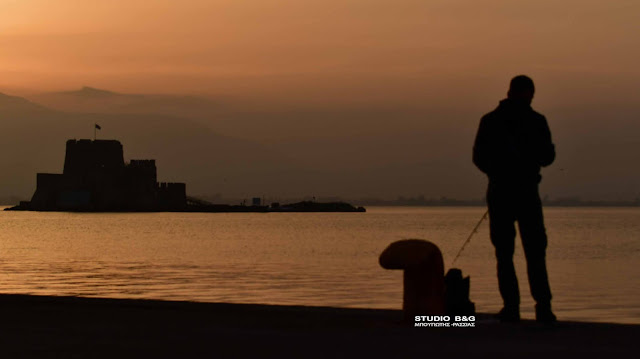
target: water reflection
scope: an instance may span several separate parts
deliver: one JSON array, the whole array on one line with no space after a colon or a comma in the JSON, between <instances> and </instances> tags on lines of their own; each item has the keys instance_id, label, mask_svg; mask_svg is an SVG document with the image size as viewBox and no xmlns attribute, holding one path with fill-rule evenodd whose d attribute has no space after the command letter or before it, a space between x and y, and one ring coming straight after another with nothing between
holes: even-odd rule
<instances>
[{"instance_id":1,"label":"water reflection","mask_svg":"<svg viewBox=\"0 0 640 359\"><path fill-rule=\"evenodd\" d=\"M390 242L402 238L425 238L441 246L447 266L483 212L484 208L373 208L363 214L166 214L93 214L4 212L0 218L0 293L16 293L227 302L339 306L346 307L401 308L401 272L381 270L377 262L378 255ZM556 311L561 319L570 319L640 323L640 287L635 280L640 272L637 263L640 251L640 211L636 209L552 209L545 210L550 241L548 261ZM497 311L501 305L496 283L493 254L485 223L455 265L471 276L471 296L479 311ZM522 316L533 318L533 304L522 282ZM519 242L516 262L519 278L527 278Z\"/></svg>"}]
</instances>

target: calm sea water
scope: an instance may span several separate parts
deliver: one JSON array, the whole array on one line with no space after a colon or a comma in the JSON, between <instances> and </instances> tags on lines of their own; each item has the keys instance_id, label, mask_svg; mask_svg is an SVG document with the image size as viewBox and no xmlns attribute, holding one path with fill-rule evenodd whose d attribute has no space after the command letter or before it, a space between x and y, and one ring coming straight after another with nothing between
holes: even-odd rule
<instances>
[{"instance_id":1,"label":"calm sea water","mask_svg":"<svg viewBox=\"0 0 640 359\"><path fill-rule=\"evenodd\" d=\"M442 249L447 269L461 245L484 212L485 208L373 207L366 213L245 213L223 214L189 213L135 213L105 214L0 212L0 293L10 293L205 301L210 302L261 303L400 309L402 300L402 272L381 269L377 257L390 242L407 238L420 238L432 241ZM628 323L640 323L640 208L547 208L545 212L549 237L548 264L556 314L560 319ZM456 263L471 280L471 298L480 312L498 311L501 306L495 274L495 262L485 221ZM522 245L517 242L516 263L523 300L523 316L533 318L533 302L529 294Z\"/></svg>"}]
</instances>

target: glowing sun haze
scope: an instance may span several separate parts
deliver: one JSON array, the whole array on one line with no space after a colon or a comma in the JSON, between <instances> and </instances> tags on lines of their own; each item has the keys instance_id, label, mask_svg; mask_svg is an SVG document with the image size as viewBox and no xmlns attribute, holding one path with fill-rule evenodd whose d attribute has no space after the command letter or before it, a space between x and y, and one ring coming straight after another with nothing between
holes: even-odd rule
<instances>
[{"instance_id":1,"label":"glowing sun haze","mask_svg":"<svg viewBox=\"0 0 640 359\"><path fill-rule=\"evenodd\" d=\"M638 77L639 49L637 45L639 3L635 1L515 1L365 0L196 0L182 1L160 0L123 0L95 1L73 0L2 0L0 6L0 87L55 89L75 87L86 84L123 91L185 91L211 93L264 90L275 87L287 92L303 83L317 91L342 89L349 94L354 88L374 96L377 91L371 84L382 83L416 100L426 94L449 93L453 88L475 87L480 83L491 86L493 77L503 87L504 80L515 73L527 72L538 81L552 82L560 76L629 79ZM433 81L425 87L424 80Z\"/></svg>"},{"instance_id":2,"label":"glowing sun haze","mask_svg":"<svg viewBox=\"0 0 640 359\"><path fill-rule=\"evenodd\" d=\"M124 93L194 94L210 98L215 111L200 115L212 131L268 145L298 159L310 169L332 171L336 186L326 185L326 193L383 196L420 194L472 198L482 197L484 177L471 165L470 152L479 118L505 96L509 78L522 73L532 76L538 89L533 105L549 118L558 151L558 162L544 174L543 189L553 196L583 196L587 198L640 198L639 140L640 46L640 3L636 0L547 0L525 1L499 0L137 0L0 0L0 92L28 97L37 102L39 92L79 89L83 85ZM354 175L349 188L344 186L347 170Z\"/></svg>"}]
</instances>

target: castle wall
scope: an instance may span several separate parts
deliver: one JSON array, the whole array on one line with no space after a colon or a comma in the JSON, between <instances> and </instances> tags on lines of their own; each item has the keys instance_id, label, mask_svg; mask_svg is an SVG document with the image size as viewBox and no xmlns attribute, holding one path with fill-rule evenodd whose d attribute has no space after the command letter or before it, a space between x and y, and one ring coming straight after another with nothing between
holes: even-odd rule
<instances>
[{"instance_id":1,"label":"castle wall","mask_svg":"<svg viewBox=\"0 0 640 359\"><path fill-rule=\"evenodd\" d=\"M55 208L57 200L57 195L60 189L60 185L62 180L62 174L37 173L37 187L29 205L31 210L46 210L51 208Z\"/></svg>"},{"instance_id":2,"label":"castle wall","mask_svg":"<svg viewBox=\"0 0 640 359\"><path fill-rule=\"evenodd\" d=\"M155 160L131 160L125 170L126 194L128 206L140 210L150 210L157 206L157 196L156 192L157 180L157 172Z\"/></svg>"},{"instance_id":3,"label":"castle wall","mask_svg":"<svg viewBox=\"0 0 640 359\"><path fill-rule=\"evenodd\" d=\"M176 209L185 209L187 205L186 196L186 183L158 183L157 192L157 197L158 203L161 208L166 210L171 208Z\"/></svg>"},{"instance_id":4,"label":"castle wall","mask_svg":"<svg viewBox=\"0 0 640 359\"><path fill-rule=\"evenodd\" d=\"M63 174L71 174L81 175L98 168L104 168L110 170L120 170L124 168L123 148L120 142L115 140L68 140L66 144L66 153Z\"/></svg>"},{"instance_id":5,"label":"castle wall","mask_svg":"<svg viewBox=\"0 0 640 359\"><path fill-rule=\"evenodd\" d=\"M92 192L92 201L93 209L97 211L109 211L122 209L127 201L125 193L126 184L123 177L125 168L121 169L96 168L86 173L84 177L85 186Z\"/></svg>"},{"instance_id":6,"label":"castle wall","mask_svg":"<svg viewBox=\"0 0 640 359\"><path fill-rule=\"evenodd\" d=\"M33 210L89 210L93 209L92 202L92 191L84 185L83 181L77 176L70 176L62 174L57 174L37 173L37 188L29 204L29 208Z\"/></svg>"}]
</instances>

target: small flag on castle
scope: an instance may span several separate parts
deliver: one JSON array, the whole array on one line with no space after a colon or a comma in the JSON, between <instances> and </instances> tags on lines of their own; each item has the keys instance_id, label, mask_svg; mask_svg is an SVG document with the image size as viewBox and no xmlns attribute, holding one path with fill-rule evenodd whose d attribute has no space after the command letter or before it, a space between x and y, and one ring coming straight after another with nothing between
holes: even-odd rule
<instances>
[{"instance_id":1,"label":"small flag on castle","mask_svg":"<svg viewBox=\"0 0 640 359\"><path fill-rule=\"evenodd\" d=\"M101 126L96 123L94 127L94 142L96 139L96 130L101 130Z\"/></svg>"}]
</instances>

